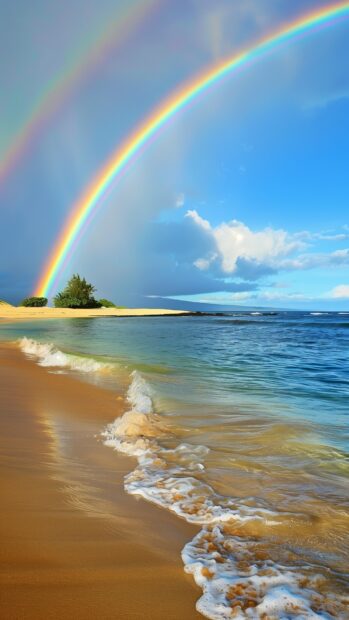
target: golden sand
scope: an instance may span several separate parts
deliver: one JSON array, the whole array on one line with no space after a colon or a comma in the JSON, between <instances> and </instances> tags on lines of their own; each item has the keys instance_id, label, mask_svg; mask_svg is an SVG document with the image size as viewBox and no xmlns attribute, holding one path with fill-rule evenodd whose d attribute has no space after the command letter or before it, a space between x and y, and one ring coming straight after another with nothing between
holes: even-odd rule
<instances>
[{"instance_id":1,"label":"golden sand","mask_svg":"<svg viewBox=\"0 0 349 620\"><path fill-rule=\"evenodd\" d=\"M200 593L189 576L185 575L180 557L181 548L197 530L164 511L127 495L123 489L123 477L133 466L132 459L121 456L103 445L97 438L103 426L123 410L123 402L113 393L63 375L52 374L28 360L13 346L3 344L0 348L1 500L1 553L0 582L1 616L7 620L98 619L200 620L201 616L195 610L195 603Z\"/></svg>"},{"instance_id":2,"label":"golden sand","mask_svg":"<svg viewBox=\"0 0 349 620\"><path fill-rule=\"evenodd\" d=\"M87 309L54 308L48 307L17 307L4 303L0 303L0 319L15 320L25 320L58 318L85 318L108 317L158 316L187 314L186 312L166 309L151 309L147 308L127 309L109 308Z\"/></svg>"}]
</instances>

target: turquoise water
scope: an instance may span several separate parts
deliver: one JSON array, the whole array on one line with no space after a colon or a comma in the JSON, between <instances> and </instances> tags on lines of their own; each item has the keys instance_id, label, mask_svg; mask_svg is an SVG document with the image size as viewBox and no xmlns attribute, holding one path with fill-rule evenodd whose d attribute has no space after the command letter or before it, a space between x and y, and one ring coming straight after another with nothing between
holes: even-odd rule
<instances>
[{"instance_id":1,"label":"turquoise water","mask_svg":"<svg viewBox=\"0 0 349 620\"><path fill-rule=\"evenodd\" d=\"M2 338L13 340L25 336L45 342L52 342L62 349L117 362L129 368L144 371L159 386L159 394L193 405L211 404L226 407L241 404L283 417L300 419L322 425L328 440L344 449L348 449L349 343L349 315L336 314L282 313L275 315L236 315L204 317L99 319L54 320L1 326ZM168 382L163 380L167 374Z\"/></svg>"},{"instance_id":2,"label":"turquoise water","mask_svg":"<svg viewBox=\"0 0 349 620\"><path fill-rule=\"evenodd\" d=\"M197 608L209 618L248 617L291 617L348 618L349 614L346 600L349 535L348 479L349 469L349 314L331 313L314 314L290 312L272 314L231 313L224 316L57 320L1 325L1 338L10 340L31 338L36 342L23 347L26 353L50 369L77 373L110 389L130 386L129 397L131 415L106 430L106 443L114 448L138 457L139 465L125 482L126 490L175 512L181 517L200 525L199 535L182 550L185 567L204 591ZM53 343L55 347L38 349L37 343ZM239 562L250 566L248 574L239 568Z\"/></svg>"}]
</instances>

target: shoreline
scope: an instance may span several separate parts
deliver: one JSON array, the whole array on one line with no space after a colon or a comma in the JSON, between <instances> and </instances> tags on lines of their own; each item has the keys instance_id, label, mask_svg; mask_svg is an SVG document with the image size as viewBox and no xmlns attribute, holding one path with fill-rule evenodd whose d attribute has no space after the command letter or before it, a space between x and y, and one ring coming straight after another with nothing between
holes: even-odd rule
<instances>
[{"instance_id":1,"label":"shoreline","mask_svg":"<svg viewBox=\"0 0 349 620\"><path fill-rule=\"evenodd\" d=\"M191 577L184 573L180 552L184 545L198 530L164 510L128 495L123 489L123 477L133 469L132 459L117 453L104 446L98 436L103 427L125 411L123 396L63 374L53 374L29 360L13 345L0 343L1 465L2 506L1 595L3 616L10 619L37 620L61 617L87 618L173 619L195 620L203 617L194 608L200 592Z\"/></svg>"},{"instance_id":2,"label":"shoreline","mask_svg":"<svg viewBox=\"0 0 349 620\"><path fill-rule=\"evenodd\" d=\"M194 607L205 617L228 617L253 606L258 617L270 616L325 614L327 618L344 617L347 610L346 577L347 506L344 491L346 446L334 451L330 435L326 444L320 441L323 425L314 423L307 399L302 401L310 417L291 420L276 408L274 417L254 400L253 408L233 407L212 410L205 389L199 401L203 411L190 407L192 390L200 389L207 365L196 382L198 365L183 364L183 330L186 341L195 332L195 352L200 352L217 333L216 325L208 334L201 332L199 342L191 321L140 324L80 321L4 325L4 336L12 335L12 343L0 353L1 457L5 506L2 513L6 543L5 558L14 540L20 553L3 577L4 587L18 577L17 566L21 567L19 588L12 595L16 604L26 596L26 581L48 555L49 561L37 577L39 591L54 590L55 613L71 587L71 599L79 598L80 589L88 600L81 613L95 607L93 617L150 618L171 617L174 608L182 618L200 618ZM96 351L98 360L73 355L81 338L88 343L87 352ZM265 340L265 329L272 342L276 330L265 322L264 334L256 334L250 354ZM67 611L60 606L56 616L79 617L81 609L77 601ZM66 354L46 341L66 342L67 335L73 351ZM140 330L150 352L147 358L134 340ZM35 618L47 618L48 600L44 608L35 599ZM98 351L102 356L109 352L116 365L99 364ZM169 580L181 598L178 612L177 595L166 595ZM121 584L131 581L132 612L129 616L128 590ZM190 574L200 588L188 611L189 602L194 595ZM176 391L183 385L181 400L171 400L172 389ZM230 355L231 329L228 322L226 352ZM167 367L166 362L174 337L178 339ZM44 341L21 338L27 332ZM108 583L117 596L111 603ZM10 527L18 520L16 537ZM38 469L40 479L28 475ZM34 583L30 582L30 610ZM343 357L336 348L337 365ZM337 422L342 420L339 401ZM328 406L331 423L334 408ZM139 615L138 604L147 610ZM52 499L52 481L57 491ZM18 506L27 511L18 516ZM289 321L284 322L288 339ZM293 324L308 326L305 320ZM309 330L302 335L307 343ZM337 319L329 325L342 325ZM42 487L40 501L35 500ZM45 537L51 527L48 543ZM257 585L251 589L251 578Z\"/></svg>"},{"instance_id":3,"label":"shoreline","mask_svg":"<svg viewBox=\"0 0 349 620\"><path fill-rule=\"evenodd\" d=\"M177 310L140 308L132 309L126 308L122 309L114 308L84 309L57 308L45 307L26 307L20 306L18 307L0 303L0 319L13 321L20 320L37 320L71 318L92 318L113 317L117 318L144 317L179 316L186 316L196 314L188 311Z\"/></svg>"}]
</instances>

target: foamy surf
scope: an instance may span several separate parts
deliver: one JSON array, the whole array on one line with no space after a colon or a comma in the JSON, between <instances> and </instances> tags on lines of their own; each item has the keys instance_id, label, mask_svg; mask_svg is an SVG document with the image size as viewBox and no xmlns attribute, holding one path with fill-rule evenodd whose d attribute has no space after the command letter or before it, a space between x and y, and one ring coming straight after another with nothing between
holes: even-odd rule
<instances>
[{"instance_id":1,"label":"foamy surf","mask_svg":"<svg viewBox=\"0 0 349 620\"><path fill-rule=\"evenodd\" d=\"M183 549L182 556L185 566L185 571L193 575L196 582L204 592L197 604L198 611L212 620L226 620L232 618L272 619L277 618L319 619L330 618L345 618L345 601L341 601L329 593L320 594L319 590L326 580L320 575L314 575L300 562L292 567L273 561L270 552L272 545L270 541L266 552L266 545L262 542L230 535L220 525L210 529L204 529Z\"/></svg>"},{"instance_id":2,"label":"foamy surf","mask_svg":"<svg viewBox=\"0 0 349 620\"><path fill-rule=\"evenodd\" d=\"M125 477L125 488L128 493L139 496L176 514L187 521L203 528L183 549L182 556L186 572L191 574L204 592L197 603L197 610L211 620L246 619L264 620L289 619L313 619L349 618L348 601L331 593L326 575L314 572L314 567L303 562L292 552L281 553L278 545L273 540L273 528L291 517L293 521L307 517L303 515L292 515L273 511L263 502L254 498L241 499L221 496L205 481L205 458L210 450L206 447L182 443L171 449L163 447L160 442L170 435L161 417L154 412L151 389L143 377L135 370L128 392L129 411L109 425L103 434L106 445L137 458L138 466ZM258 524L259 536L252 536L253 524ZM243 528L252 524L250 534L244 535Z\"/></svg>"},{"instance_id":3,"label":"foamy surf","mask_svg":"<svg viewBox=\"0 0 349 620\"><path fill-rule=\"evenodd\" d=\"M111 368L111 365L88 358L78 356L62 352L51 343L41 343L33 339L24 337L19 340L19 345L22 351L27 355L35 359L40 366L56 368L64 368L85 373L90 373L99 372Z\"/></svg>"}]
</instances>

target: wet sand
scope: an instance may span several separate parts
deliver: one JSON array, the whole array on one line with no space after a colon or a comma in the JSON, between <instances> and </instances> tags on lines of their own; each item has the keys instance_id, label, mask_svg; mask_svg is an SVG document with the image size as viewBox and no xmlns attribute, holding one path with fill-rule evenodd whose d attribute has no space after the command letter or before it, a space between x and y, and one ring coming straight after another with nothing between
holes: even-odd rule
<instances>
[{"instance_id":1,"label":"wet sand","mask_svg":"<svg viewBox=\"0 0 349 620\"><path fill-rule=\"evenodd\" d=\"M1 500L1 543L0 598L1 617L11 620L41 620L53 618L102 619L169 619L198 620L203 617L195 611L195 603L201 592L184 572L180 554L181 548L198 530L168 513L126 494L123 489L123 476L133 468L132 459L121 456L103 445L98 436L102 428L124 410L122 397L65 375L51 373L25 358L15 346L0 345Z\"/></svg>"}]
</instances>

